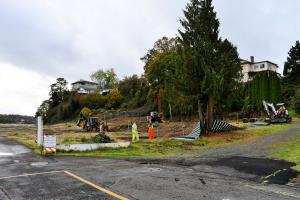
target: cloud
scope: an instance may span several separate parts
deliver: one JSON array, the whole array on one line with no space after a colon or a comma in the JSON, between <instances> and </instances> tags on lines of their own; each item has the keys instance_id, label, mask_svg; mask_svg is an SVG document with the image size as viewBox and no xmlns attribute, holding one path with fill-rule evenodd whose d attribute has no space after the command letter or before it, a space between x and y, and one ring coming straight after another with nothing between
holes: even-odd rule
<instances>
[{"instance_id":1,"label":"cloud","mask_svg":"<svg viewBox=\"0 0 300 200\"><path fill-rule=\"evenodd\" d=\"M177 29L181 27L178 19L183 15L182 11L188 0L92 0L85 1L79 0L28 0L24 1L16 0L1 0L0 5L0 55L1 83L5 80L11 82L15 82L22 86L22 91L15 85L9 91L1 84L0 91L9 93L11 100L7 97L0 99L1 112L18 112L32 114L36 107L47 97L50 82L54 82L56 77L64 77L70 82L81 78L88 79L90 74L100 68L114 68L120 78L135 73L140 75L143 71L143 64L139 59L152 47L154 42L163 36L173 36L177 34ZM300 2L293 0L280 1L276 0L213 0L214 5L221 23L220 32L223 38L227 38L236 45L242 58L249 58L252 54L258 60L269 60L279 64L281 72L289 50L299 37L300 27L298 22ZM23 87L22 83L30 83L32 87ZM27 106L22 106L14 101L25 102ZM10 76L9 80L3 75L3 71ZM35 80L28 80L29 75L33 76ZM42 77L47 77L44 82Z\"/></svg>"},{"instance_id":2,"label":"cloud","mask_svg":"<svg viewBox=\"0 0 300 200\"><path fill-rule=\"evenodd\" d=\"M269 60L276 63L280 66L279 72L282 73L283 69L283 65L286 59L289 50L296 40L299 40L300 25L298 27L298 20L300 16L299 12L300 2L292 0L281 1L277 0L266 0L262 1L258 0L250 0L246 1L234 0L228 0L224 1L220 0L215 0L215 7L218 14L221 24L220 30L223 37L226 37L236 45L242 58L248 58L252 55L255 56L256 60Z\"/></svg>"},{"instance_id":3,"label":"cloud","mask_svg":"<svg viewBox=\"0 0 300 200\"><path fill-rule=\"evenodd\" d=\"M3 114L12 113L10 114L15 114L34 115L37 108L41 103L45 99L49 98L48 94L49 92L49 87L51 83L55 82L55 78L48 76L42 75L36 72L25 69L21 69L13 65L6 63L0 63L0 67L1 71L0 76L0 92L1 96L0 107L0 113Z\"/></svg>"},{"instance_id":4,"label":"cloud","mask_svg":"<svg viewBox=\"0 0 300 200\"><path fill-rule=\"evenodd\" d=\"M143 69L143 63L139 60L153 44L155 40L165 35L175 36L179 23L178 19L185 4L185 0L180 3L173 3L173 1L145 0L116 0L106 1L90 0L84 3L79 0L67 0L63 1L59 0L43 1L34 0L22 1L12 0L12 1L0 1L0 27L2 31L0 33L0 60L12 63L17 66L24 68L30 69L56 76L62 76L73 79L84 78L88 78L91 72L101 68L109 68L114 67L120 76L136 73L141 74Z\"/></svg>"}]
</instances>

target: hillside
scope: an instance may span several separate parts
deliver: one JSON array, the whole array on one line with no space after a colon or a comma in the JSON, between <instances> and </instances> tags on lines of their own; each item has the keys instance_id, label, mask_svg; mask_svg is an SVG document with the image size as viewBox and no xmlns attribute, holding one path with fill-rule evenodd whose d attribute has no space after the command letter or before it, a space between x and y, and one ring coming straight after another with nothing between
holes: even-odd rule
<instances>
[{"instance_id":1,"label":"hillside","mask_svg":"<svg viewBox=\"0 0 300 200\"><path fill-rule=\"evenodd\" d=\"M31 116L15 115L10 115L0 114L0 123L5 124L31 124L35 123L35 118Z\"/></svg>"}]
</instances>

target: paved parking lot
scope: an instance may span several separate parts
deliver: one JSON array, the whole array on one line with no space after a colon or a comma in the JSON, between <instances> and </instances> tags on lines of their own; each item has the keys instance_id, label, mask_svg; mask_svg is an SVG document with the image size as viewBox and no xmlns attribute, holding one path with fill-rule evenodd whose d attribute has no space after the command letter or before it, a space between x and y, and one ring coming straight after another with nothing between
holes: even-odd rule
<instances>
[{"instance_id":1,"label":"paved parking lot","mask_svg":"<svg viewBox=\"0 0 300 200\"><path fill-rule=\"evenodd\" d=\"M35 154L15 142L0 137L0 200L23 200L27 199L38 200L53 199L57 200L74 199L150 199L185 199L190 200L194 199L239 200L267 199L266 200L300 199L300 186L261 184L259 174L232 167L230 157L239 155L238 160L244 161L242 156L253 157L253 159L246 159L247 162L252 161L257 154L249 144L219 150L193 158L163 159L132 159L128 160L72 157L54 157L46 158ZM228 157L228 163L222 163L222 159ZM241 162L241 168L245 162ZM248 148L253 151L249 153Z\"/></svg>"}]
</instances>

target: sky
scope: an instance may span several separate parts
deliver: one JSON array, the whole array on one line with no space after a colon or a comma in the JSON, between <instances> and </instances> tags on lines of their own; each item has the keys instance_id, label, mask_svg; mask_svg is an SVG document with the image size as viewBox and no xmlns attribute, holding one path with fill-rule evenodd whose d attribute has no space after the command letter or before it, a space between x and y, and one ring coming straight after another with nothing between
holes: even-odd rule
<instances>
[{"instance_id":1,"label":"sky","mask_svg":"<svg viewBox=\"0 0 300 200\"><path fill-rule=\"evenodd\" d=\"M183 17L183 12L188 0L62 0L0 0L0 114L15 114L34 115L37 108L43 100L48 98L50 84L54 83L57 77L64 77L70 83L80 79L89 80L90 74L98 69L114 68L119 78L130 74L143 74L143 63L139 60L153 45L156 40L164 36L172 37L177 35L180 27L179 19ZM294 0L225 0L214 0L213 3L217 12L217 16L220 21L220 37L229 39L238 49L240 57L246 59L253 55L256 61L269 60L278 64L280 74L289 50L299 38L300 27L298 20L300 16L300 1Z\"/></svg>"}]
</instances>

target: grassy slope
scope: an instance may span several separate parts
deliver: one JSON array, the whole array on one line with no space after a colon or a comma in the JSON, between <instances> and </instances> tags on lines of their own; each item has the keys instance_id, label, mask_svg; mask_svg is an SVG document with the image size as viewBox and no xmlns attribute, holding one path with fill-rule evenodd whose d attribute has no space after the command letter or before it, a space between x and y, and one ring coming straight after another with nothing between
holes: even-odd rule
<instances>
[{"instance_id":1,"label":"grassy slope","mask_svg":"<svg viewBox=\"0 0 300 200\"><path fill-rule=\"evenodd\" d=\"M283 143L276 147L276 152L274 155L275 159L276 158L287 160L293 162L295 162L297 165L293 168L295 169L299 171L300 171L300 131L296 136Z\"/></svg>"}]
</instances>

